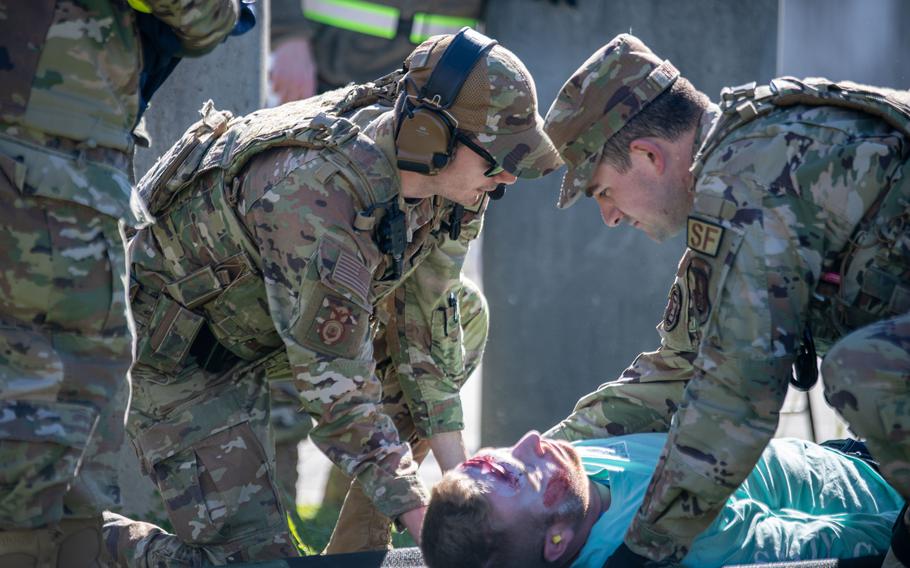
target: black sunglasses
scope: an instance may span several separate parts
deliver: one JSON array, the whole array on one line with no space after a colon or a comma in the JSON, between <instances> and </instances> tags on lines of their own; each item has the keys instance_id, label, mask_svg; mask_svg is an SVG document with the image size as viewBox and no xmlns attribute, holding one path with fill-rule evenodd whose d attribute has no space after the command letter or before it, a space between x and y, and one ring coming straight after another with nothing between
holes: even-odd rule
<instances>
[{"instance_id":1,"label":"black sunglasses","mask_svg":"<svg viewBox=\"0 0 910 568\"><path fill-rule=\"evenodd\" d=\"M499 165L493 156L483 148L473 141L470 137L463 133L459 132L456 135L456 139L464 145L483 158L491 165L484 173L483 176L490 178L495 177L505 171L503 167Z\"/></svg>"}]
</instances>

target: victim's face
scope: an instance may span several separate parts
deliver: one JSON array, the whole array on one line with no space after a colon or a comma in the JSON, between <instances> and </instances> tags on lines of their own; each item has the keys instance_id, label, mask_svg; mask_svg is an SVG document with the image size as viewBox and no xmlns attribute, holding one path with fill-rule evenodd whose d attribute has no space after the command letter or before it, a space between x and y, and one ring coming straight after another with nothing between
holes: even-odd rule
<instances>
[{"instance_id":1,"label":"victim's face","mask_svg":"<svg viewBox=\"0 0 910 568\"><path fill-rule=\"evenodd\" d=\"M576 520L582 517L588 503L588 482L578 454L569 443L542 439L537 432L531 431L510 448L489 448L480 450L476 455L459 466L460 471L486 487L486 496L492 507L493 522L501 527L527 517L544 520L556 518Z\"/></svg>"}]
</instances>

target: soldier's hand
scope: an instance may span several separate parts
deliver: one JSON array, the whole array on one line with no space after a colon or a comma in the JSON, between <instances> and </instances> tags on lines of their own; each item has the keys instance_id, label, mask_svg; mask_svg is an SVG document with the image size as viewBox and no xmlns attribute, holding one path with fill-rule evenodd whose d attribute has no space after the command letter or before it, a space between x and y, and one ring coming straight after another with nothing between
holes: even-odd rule
<instances>
[{"instance_id":1,"label":"soldier's hand","mask_svg":"<svg viewBox=\"0 0 910 568\"><path fill-rule=\"evenodd\" d=\"M421 507L408 511L399 516L398 519L411 535L417 545L419 546L421 541L423 520L425 516L427 508L425 505Z\"/></svg>"},{"instance_id":2,"label":"soldier's hand","mask_svg":"<svg viewBox=\"0 0 910 568\"><path fill-rule=\"evenodd\" d=\"M271 68L269 74L271 86L281 104L295 100L308 98L316 94L316 64L309 41L303 37L293 37L280 42L273 51Z\"/></svg>"},{"instance_id":3,"label":"soldier's hand","mask_svg":"<svg viewBox=\"0 0 910 568\"><path fill-rule=\"evenodd\" d=\"M634 552L623 542L610 557L602 568L644 568L658 565L649 559Z\"/></svg>"}]
</instances>

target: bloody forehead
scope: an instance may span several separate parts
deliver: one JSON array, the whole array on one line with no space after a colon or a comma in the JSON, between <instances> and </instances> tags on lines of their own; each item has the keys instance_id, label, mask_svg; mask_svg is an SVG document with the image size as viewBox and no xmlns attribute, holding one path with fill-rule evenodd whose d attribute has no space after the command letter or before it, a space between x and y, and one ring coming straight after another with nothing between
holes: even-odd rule
<instances>
[{"instance_id":1,"label":"bloody forehead","mask_svg":"<svg viewBox=\"0 0 910 568\"><path fill-rule=\"evenodd\" d=\"M513 488L517 487L517 481L510 471L497 462L493 456L489 455L478 455L463 462L462 466L466 468L474 468L479 469L481 475L491 475L503 481Z\"/></svg>"}]
</instances>

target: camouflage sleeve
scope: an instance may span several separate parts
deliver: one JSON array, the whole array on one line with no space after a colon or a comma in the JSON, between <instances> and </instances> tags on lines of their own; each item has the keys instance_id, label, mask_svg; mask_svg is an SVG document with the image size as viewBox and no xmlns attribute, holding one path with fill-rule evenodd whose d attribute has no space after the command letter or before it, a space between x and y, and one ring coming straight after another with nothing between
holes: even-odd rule
<instances>
[{"instance_id":1,"label":"camouflage sleeve","mask_svg":"<svg viewBox=\"0 0 910 568\"><path fill-rule=\"evenodd\" d=\"M679 271L670 290L663 318L657 327L662 343L656 351L641 353L618 379L604 384L579 400L572 414L545 433L546 437L574 441L645 432L666 432L682 398L685 387L693 371L692 363L696 355L686 316L690 303L685 281L685 271Z\"/></svg>"},{"instance_id":2,"label":"camouflage sleeve","mask_svg":"<svg viewBox=\"0 0 910 568\"><path fill-rule=\"evenodd\" d=\"M193 55L201 55L215 48L232 30L237 21L239 10L238 0L146 0L154 16L172 28L180 40L182 46L187 53Z\"/></svg>"},{"instance_id":3,"label":"camouflage sleeve","mask_svg":"<svg viewBox=\"0 0 910 568\"><path fill-rule=\"evenodd\" d=\"M391 418L380 411L381 385L376 375L370 333L371 306L368 300L371 275L364 257L373 252L362 248L373 242L354 232L349 223L356 216L349 183L338 173L326 178L326 159L311 159L296 167L282 162L300 157L300 151L287 150L270 159L256 159L245 179L263 188L261 196L252 198L246 216L261 251L270 315L284 343L303 407L318 421L309 437L346 474L356 476L380 512L392 518L427 503L428 496L416 473L416 465L407 444L401 441ZM274 180L275 170L293 171L285 178Z\"/></svg>"},{"instance_id":4,"label":"camouflage sleeve","mask_svg":"<svg viewBox=\"0 0 910 568\"><path fill-rule=\"evenodd\" d=\"M774 433L802 328L811 283L816 281L821 257L806 253L816 210L790 195L776 197L747 175L702 175L697 185L695 213L689 219L687 250L678 272L677 284L684 284L688 307L684 314L698 354L692 362L693 372L682 401L672 421L668 439L642 505L624 538L631 549L650 558L682 560L695 537L713 521L730 495L748 475ZM699 204L702 194L733 197L739 202L734 215L720 219L701 214Z\"/></svg>"},{"instance_id":5,"label":"camouflage sleeve","mask_svg":"<svg viewBox=\"0 0 910 568\"><path fill-rule=\"evenodd\" d=\"M842 248L828 238L843 231L847 234L868 206L862 197L876 194L882 185L883 164L895 163L896 150L887 137L861 136L871 121L858 123L842 111L834 111L839 121L824 118L833 111L820 107L809 111L796 110L798 118L786 113L753 124L711 154L697 183L694 210L687 223L687 250L677 274L685 276L689 324L696 349L692 377L673 420L665 447L640 510L634 518L625 539L630 548L652 558L682 559L694 538L712 522L732 492L746 478L775 431L793 363L809 313L809 301L822 272L822 261ZM828 121L823 127L811 126L813 120Z\"/></svg>"},{"instance_id":6,"label":"camouflage sleeve","mask_svg":"<svg viewBox=\"0 0 910 568\"><path fill-rule=\"evenodd\" d=\"M443 234L435 248L403 284L405 301L396 314L396 324L398 339L398 373L400 385L419 436L426 438L439 433L464 430L460 390L466 380L464 332L462 328L458 288L460 284L461 269L471 241L477 237L482 227L483 212L475 214L468 213L458 239L454 240Z\"/></svg>"}]
</instances>

